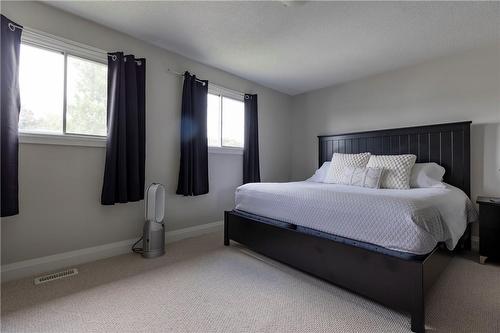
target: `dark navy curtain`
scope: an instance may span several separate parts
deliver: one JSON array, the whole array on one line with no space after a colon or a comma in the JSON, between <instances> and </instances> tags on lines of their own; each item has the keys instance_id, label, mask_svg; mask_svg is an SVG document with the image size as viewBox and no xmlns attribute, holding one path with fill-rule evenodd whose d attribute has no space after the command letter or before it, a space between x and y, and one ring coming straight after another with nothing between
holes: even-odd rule
<instances>
[{"instance_id":1,"label":"dark navy curtain","mask_svg":"<svg viewBox=\"0 0 500 333\"><path fill-rule=\"evenodd\" d=\"M209 192L208 172L208 152L207 129L207 104L208 82L197 79L195 75L191 75L185 71L182 98L181 121L181 135L180 166L177 191L176 194L187 196L193 196L205 194Z\"/></svg>"},{"instance_id":2,"label":"dark navy curtain","mask_svg":"<svg viewBox=\"0 0 500 333\"><path fill-rule=\"evenodd\" d=\"M1 117L0 121L1 145L1 217L15 215L19 213L18 197L18 124L20 108L19 75L19 59L22 28L17 28L18 24L9 20L5 16L1 15L1 65L0 69L1 83Z\"/></svg>"},{"instance_id":3,"label":"dark navy curtain","mask_svg":"<svg viewBox=\"0 0 500 333\"><path fill-rule=\"evenodd\" d=\"M145 163L145 80L146 61L142 58L137 60L133 55L125 55L121 52L108 54L108 83L107 110L108 132L106 148L106 160L101 199L102 205L112 205L116 203L124 203L144 199Z\"/></svg>"},{"instance_id":4,"label":"dark navy curtain","mask_svg":"<svg viewBox=\"0 0 500 333\"><path fill-rule=\"evenodd\" d=\"M243 184L255 182L260 182L259 150L258 135L258 108L257 95L245 94L244 101L244 140L243 163Z\"/></svg>"}]
</instances>

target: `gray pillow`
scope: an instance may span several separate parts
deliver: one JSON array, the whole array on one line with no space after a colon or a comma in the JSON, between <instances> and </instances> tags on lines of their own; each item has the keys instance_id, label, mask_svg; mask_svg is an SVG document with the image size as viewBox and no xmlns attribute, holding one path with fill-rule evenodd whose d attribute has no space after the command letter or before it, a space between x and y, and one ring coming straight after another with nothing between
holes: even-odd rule
<instances>
[{"instance_id":1,"label":"gray pillow","mask_svg":"<svg viewBox=\"0 0 500 333\"><path fill-rule=\"evenodd\" d=\"M382 168L373 168L367 167L363 168L357 167L345 167L341 175L340 180L340 184L358 186L370 188L380 188L380 186L383 170Z\"/></svg>"}]
</instances>

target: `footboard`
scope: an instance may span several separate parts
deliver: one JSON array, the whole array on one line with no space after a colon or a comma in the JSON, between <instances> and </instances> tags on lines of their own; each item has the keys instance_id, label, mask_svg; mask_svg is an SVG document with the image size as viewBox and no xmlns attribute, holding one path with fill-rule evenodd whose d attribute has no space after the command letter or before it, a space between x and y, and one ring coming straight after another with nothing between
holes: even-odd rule
<instances>
[{"instance_id":1,"label":"footboard","mask_svg":"<svg viewBox=\"0 0 500 333\"><path fill-rule=\"evenodd\" d=\"M437 278L448 262L448 255L439 255L437 249L422 260L406 260L341 243L328 239L300 232L292 228L287 228L263 223L242 215L235 211L226 211L224 225L224 244L228 246L231 239L259 253L325 280L394 309L410 313L412 320L412 330L416 332L424 332L425 326L424 293Z\"/></svg>"}]
</instances>

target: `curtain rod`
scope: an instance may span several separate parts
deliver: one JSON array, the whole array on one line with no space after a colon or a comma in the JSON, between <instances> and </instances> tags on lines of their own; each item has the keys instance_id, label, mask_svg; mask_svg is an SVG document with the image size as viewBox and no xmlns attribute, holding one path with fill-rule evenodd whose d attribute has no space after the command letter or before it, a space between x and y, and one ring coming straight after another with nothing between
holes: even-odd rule
<instances>
[{"instance_id":1,"label":"curtain rod","mask_svg":"<svg viewBox=\"0 0 500 333\"><path fill-rule=\"evenodd\" d=\"M117 59L117 56L113 54L107 54L108 58L109 57L114 61L118 60ZM139 66L142 65L142 61L140 60L135 60L134 58L134 60ZM124 57L123 56L123 61L126 62L126 58Z\"/></svg>"},{"instance_id":2,"label":"curtain rod","mask_svg":"<svg viewBox=\"0 0 500 333\"><path fill-rule=\"evenodd\" d=\"M110 55L107 51L90 46L85 45L60 37L43 32L27 27L22 27L13 23L9 22L8 26L11 31L16 31L14 30L18 29L43 38L50 38L76 47L83 48L91 48L91 50L98 53L102 53L102 54L112 58L113 62L117 59L116 55ZM134 60L140 65L143 63L139 60ZM126 62L125 58L124 59Z\"/></svg>"},{"instance_id":3,"label":"curtain rod","mask_svg":"<svg viewBox=\"0 0 500 333\"><path fill-rule=\"evenodd\" d=\"M27 27L22 27L13 23L9 22L8 26L11 31L15 31L17 29L31 33L31 34L46 38L48 37L77 47L85 47L89 48L89 46L85 45L63 38L58 37L56 36ZM211 82L212 85L226 90L246 98L244 93L215 84ZM94 51L102 54L112 58L112 60L116 60L116 56L108 54L109 52L104 50L93 47L91 47ZM184 76L184 74L173 70L167 67L168 72L174 75L180 76ZM201 83L205 83L204 81L197 78L196 80ZM136 60L137 64L141 64L140 60Z\"/></svg>"},{"instance_id":4,"label":"curtain rod","mask_svg":"<svg viewBox=\"0 0 500 333\"><path fill-rule=\"evenodd\" d=\"M167 71L172 74L177 76L182 77L185 75L183 74L178 72L170 69L171 68L167 68ZM196 81L202 83L204 85L205 85L205 81L201 80L197 78L196 77Z\"/></svg>"},{"instance_id":5,"label":"curtain rod","mask_svg":"<svg viewBox=\"0 0 500 333\"><path fill-rule=\"evenodd\" d=\"M220 88L228 91L236 95L243 96L241 97L247 98L245 93L244 93L231 89L218 85L209 81L209 84L218 88ZM182 77L185 75L169 68L167 68L167 72L171 73L170 74ZM205 82L197 78L196 80L199 82L204 83L206 83Z\"/></svg>"}]
</instances>

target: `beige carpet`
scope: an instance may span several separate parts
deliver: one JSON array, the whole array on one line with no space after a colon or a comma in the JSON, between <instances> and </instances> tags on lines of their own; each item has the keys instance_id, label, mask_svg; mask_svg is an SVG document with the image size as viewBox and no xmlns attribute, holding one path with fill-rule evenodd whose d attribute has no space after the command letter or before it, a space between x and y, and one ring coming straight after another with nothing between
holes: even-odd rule
<instances>
[{"instance_id":1,"label":"beige carpet","mask_svg":"<svg viewBox=\"0 0 500 333\"><path fill-rule=\"evenodd\" d=\"M158 259L146 260L136 255L125 255L78 266L80 275L34 287L31 278L2 284L2 332L371 332L411 332L409 315L393 311L322 281L267 259L263 261L256 258L247 250L239 246L223 247L221 234L213 234L168 245L166 256ZM434 332L500 332L500 265L482 266L468 258L455 258L432 291L427 303L427 330Z\"/></svg>"}]
</instances>

